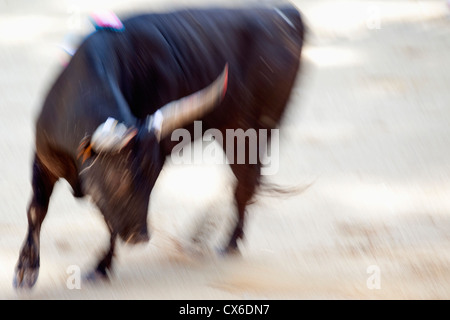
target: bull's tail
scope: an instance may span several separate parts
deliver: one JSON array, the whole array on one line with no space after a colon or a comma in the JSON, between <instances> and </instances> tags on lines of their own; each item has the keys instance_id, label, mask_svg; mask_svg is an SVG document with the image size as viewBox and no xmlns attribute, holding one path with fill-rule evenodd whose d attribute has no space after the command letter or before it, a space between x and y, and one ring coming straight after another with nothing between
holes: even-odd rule
<instances>
[{"instance_id":1,"label":"bull's tail","mask_svg":"<svg viewBox=\"0 0 450 320\"><path fill-rule=\"evenodd\" d=\"M315 179L314 181L307 184L287 186L283 186L276 183L266 182L260 183L257 193L264 196L280 197L284 198L288 198L299 195L307 191L316 181Z\"/></svg>"}]
</instances>

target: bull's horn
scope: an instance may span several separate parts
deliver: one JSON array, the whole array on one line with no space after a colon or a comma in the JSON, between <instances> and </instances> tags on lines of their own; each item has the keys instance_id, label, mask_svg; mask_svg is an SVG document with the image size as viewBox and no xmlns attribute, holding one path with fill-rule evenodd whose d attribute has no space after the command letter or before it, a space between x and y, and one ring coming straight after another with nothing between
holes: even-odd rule
<instances>
[{"instance_id":1,"label":"bull's horn","mask_svg":"<svg viewBox=\"0 0 450 320\"><path fill-rule=\"evenodd\" d=\"M199 91L175 101L173 101L160 108L152 117L152 121L149 125L149 129L159 130L159 134L160 140L177 128L180 128L205 114L220 103L224 97L227 89L228 77L228 64L226 64L224 69L220 76L211 84L207 87Z\"/></svg>"},{"instance_id":2,"label":"bull's horn","mask_svg":"<svg viewBox=\"0 0 450 320\"><path fill-rule=\"evenodd\" d=\"M92 148L97 152L108 151L120 151L123 147L127 145L130 140L137 134L137 130L133 128L127 128L124 124L120 123L115 119L110 117L103 123L98 127L92 136L91 143Z\"/></svg>"}]
</instances>

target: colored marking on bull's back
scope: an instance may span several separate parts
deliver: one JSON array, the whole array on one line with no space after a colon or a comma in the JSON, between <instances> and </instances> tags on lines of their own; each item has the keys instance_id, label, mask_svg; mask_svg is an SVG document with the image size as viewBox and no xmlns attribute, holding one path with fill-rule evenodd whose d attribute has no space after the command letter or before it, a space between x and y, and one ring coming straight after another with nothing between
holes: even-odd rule
<instances>
[{"instance_id":1,"label":"colored marking on bull's back","mask_svg":"<svg viewBox=\"0 0 450 320\"><path fill-rule=\"evenodd\" d=\"M111 11L97 11L99 12L94 12L90 14L90 18L92 22L96 29L96 30L100 30L105 29L115 31L122 31L124 30L124 26L120 20L116 15L116 14Z\"/></svg>"}]
</instances>

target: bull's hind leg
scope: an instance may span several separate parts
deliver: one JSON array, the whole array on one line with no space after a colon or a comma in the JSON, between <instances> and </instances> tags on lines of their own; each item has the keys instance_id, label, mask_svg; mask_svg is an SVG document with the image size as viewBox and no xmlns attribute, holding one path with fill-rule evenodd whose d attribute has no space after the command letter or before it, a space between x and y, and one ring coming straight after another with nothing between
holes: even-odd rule
<instances>
[{"instance_id":1,"label":"bull's hind leg","mask_svg":"<svg viewBox=\"0 0 450 320\"><path fill-rule=\"evenodd\" d=\"M22 247L16 267L13 285L17 288L29 288L33 287L38 277L40 261L40 233L41 225L46 215L48 209L49 201L53 188L57 178L50 173L40 161L36 155L33 166L32 188L33 192L32 200L29 205L27 214L28 222L28 232Z\"/></svg>"},{"instance_id":2,"label":"bull's hind leg","mask_svg":"<svg viewBox=\"0 0 450 320\"><path fill-rule=\"evenodd\" d=\"M259 184L260 176L260 164L232 164L231 168L237 179L237 184L234 195L237 208L237 220L228 243L225 249L225 253L238 253L238 240L243 239L244 235L244 228L246 209L247 205L251 202L256 189Z\"/></svg>"}]
</instances>

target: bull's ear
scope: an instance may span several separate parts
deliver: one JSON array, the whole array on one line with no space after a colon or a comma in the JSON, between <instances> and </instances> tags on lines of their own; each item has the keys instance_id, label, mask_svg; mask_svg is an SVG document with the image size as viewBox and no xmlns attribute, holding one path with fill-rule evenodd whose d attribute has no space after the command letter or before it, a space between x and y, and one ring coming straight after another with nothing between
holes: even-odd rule
<instances>
[{"instance_id":1,"label":"bull's ear","mask_svg":"<svg viewBox=\"0 0 450 320\"><path fill-rule=\"evenodd\" d=\"M116 119L110 117L96 129L92 136L90 144L93 150L97 152L118 152L124 147L137 135L138 131L137 129L133 127L129 128L122 123L118 123Z\"/></svg>"},{"instance_id":2,"label":"bull's ear","mask_svg":"<svg viewBox=\"0 0 450 320\"><path fill-rule=\"evenodd\" d=\"M92 148L90 140L90 136L85 136L81 141L77 149L77 159L82 159L82 163L83 163L90 157L92 152Z\"/></svg>"}]
</instances>

